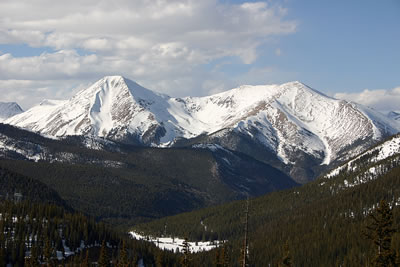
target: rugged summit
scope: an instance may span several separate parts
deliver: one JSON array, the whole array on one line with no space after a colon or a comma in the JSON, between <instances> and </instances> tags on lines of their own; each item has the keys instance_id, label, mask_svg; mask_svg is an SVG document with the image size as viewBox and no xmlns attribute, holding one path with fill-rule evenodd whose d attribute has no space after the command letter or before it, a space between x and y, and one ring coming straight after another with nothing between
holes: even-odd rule
<instances>
[{"instance_id":1,"label":"rugged summit","mask_svg":"<svg viewBox=\"0 0 400 267\"><path fill-rule=\"evenodd\" d=\"M204 97L173 98L153 92L121 76L112 76L103 78L87 89L83 90L67 101L46 101L35 107L6 121L7 123L47 135L58 137L70 135L92 135L125 142L150 146L164 146L193 145L197 143L215 143L231 149L243 152L265 162L279 166L293 176L306 177L315 177L320 167L334 162L338 159L345 160L385 137L400 132L400 123L369 108L357 104L331 98L299 82L292 82L280 85L243 86L221 93Z\"/></svg>"},{"instance_id":2,"label":"rugged summit","mask_svg":"<svg viewBox=\"0 0 400 267\"><path fill-rule=\"evenodd\" d=\"M0 102L0 122L15 115L23 112L22 108L16 103L14 102Z\"/></svg>"},{"instance_id":3,"label":"rugged summit","mask_svg":"<svg viewBox=\"0 0 400 267\"><path fill-rule=\"evenodd\" d=\"M79 92L69 100L65 101L59 101L45 100L39 105L32 108L24 113L14 117L6 122L15 125L46 135L57 137L72 135L90 135L120 140L122 139L138 141L146 144L155 143L159 143L158 137L163 135L162 129L152 113L147 107L151 106L157 109L162 107L166 102L166 98L142 87L135 83L120 76L110 76L100 80L88 88Z\"/></svg>"}]
</instances>

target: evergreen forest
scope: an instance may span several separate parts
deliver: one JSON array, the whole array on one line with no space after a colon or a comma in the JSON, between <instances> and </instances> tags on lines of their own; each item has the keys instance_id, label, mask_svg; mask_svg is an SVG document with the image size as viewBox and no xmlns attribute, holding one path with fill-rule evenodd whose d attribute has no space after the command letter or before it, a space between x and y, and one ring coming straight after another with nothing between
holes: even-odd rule
<instances>
[{"instance_id":1,"label":"evergreen forest","mask_svg":"<svg viewBox=\"0 0 400 267\"><path fill-rule=\"evenodd\" d=\"M329 179L323 177L303 186L270 194L249 200L248 241L248 266L398 266L400 249L400 177L399 154L378 163L367 164L368 158L364 157L356 162L360 167L356 173L342 172ZM227 266L238 266L243 260L243 245L245 233L246 201L237 201L226 204L161 219L135 226L134 231L160 236L164 234L172 236L188 236L189 240L226 240L225 246L216 251L203 253L209 255L192 255L201 262L209 261L205 266L212 266L222 254L227 255ZM375 260L382 246L377 244L376 235L379 231L387 233L385 244L393 261L381 264ZM372 166L381 170L371 176L370 181L353 186L344 186L356 180ZM382 200L387 206L386 212L391 214L380 221L377 221ZM378 223L386 225L387 229L377 228ZM287 264L282 263L286 260Z\"/></svg>"},{"instance_id":2,"label":"evergreen forest","mask_svg":"<svg viewBox=\"0 0 400 267\"><path fill-rule=\"evenodd\" d=\"M258 192L244 200L239 189L241 185L229 180L229 173L242 177L244 172L251 172L256 180L263 171L278 175L282 173L257 162L251 168L233 171L226 166L224 173L205 181L200 178L211 175L214 163L221 159L210 151L181 148L168 150L133 147L121 148L124 152L90 150L74 145L75 139L65 140L61 143L16 130L21 142L33 135L41 145L52 151L49 155L75 155L71 161L65 162L44 157L37 161L18 158L15 154L0 158L0 266L95 266L274 266L400 266L400 154L374 162L377 152L368 153L349 162L351 171L342 168L332 176L323 175L314 181L301 186L295 183L285 185L280 190L264 195ZM127 233L131 230L146 236L160 237L164 236L186 238L179 252L158 249L155 244L142 240L135 240ZM191 254L189 242L211 241L220 240L223 244L213 250ZM238 164L247 158L237 155ZM117 166L116 162L123 164L122 168Z\"/></svg>"}]
</instances>

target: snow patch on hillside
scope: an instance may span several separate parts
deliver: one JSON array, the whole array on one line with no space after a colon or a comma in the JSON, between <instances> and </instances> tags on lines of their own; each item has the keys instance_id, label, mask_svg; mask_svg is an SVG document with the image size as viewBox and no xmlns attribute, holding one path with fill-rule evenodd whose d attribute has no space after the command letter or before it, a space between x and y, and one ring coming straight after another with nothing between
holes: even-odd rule
<instances>
[{"instance_id":1,"label":"snow patch on hillside","mask_svg":"<svg viewBox=\"0 0 400 267\"><path fill-rule=\"evenodd\" d=\"M23 145L28 143L24 142L17 142L14 140L12 140L6 136L2 134L0 134L0 155L5 154L9 151L16 153L21 155L27 159L37 162L43 159L43 158L46 153L45 151L46 149L41 147L40 145L30 143L26 146Z\"/></svg>"},{"instance_id":2,"label":"snow patch on hillside","mask_svg":"<svg viewBox=\"0 0 400 267\"><path fill-rule=\"evenodd\" d=\"M212 151L213 152L217 152L215 151L221 150L228 153L232 154L232 152L221 146L217 144L195 144L191 146L193 147L191 148L204 149L208 149Z\"/></svg>"},{"instance_id":3,"label":"snow patch on hillside","mask_svg":"<svg viewBox=\"0 0 400 267\"><path fill-rule=\"evenodd\" d=\"M372 149L365 152L341 166L331 171L325 175L325 178L330 178L335 176L344 171L347 172L353 172L357 170L357 166L353 163L365 155L375 153L375 155L370 159L370 163L374 163L400 153L400 136L396 136Z\"/></svg>"},{"instance_id":4,"label":"snow patch on hillside","mask_svg":"<svg viewBox=\"0 0 400 267\"><path fill-rule=\"evenodd\" d=\"M131 230L130 235L135 239L139 240L143 240L154 243L158 248L165 250L169 250L174 252L177 251L181 251L183 247L184 239L168 237L156 237L144 236L137 233ZM224 243L220 241L209 241L207 242L188 242L190 252L195 253L212 250Z\"/></svg>"}]
</instances>

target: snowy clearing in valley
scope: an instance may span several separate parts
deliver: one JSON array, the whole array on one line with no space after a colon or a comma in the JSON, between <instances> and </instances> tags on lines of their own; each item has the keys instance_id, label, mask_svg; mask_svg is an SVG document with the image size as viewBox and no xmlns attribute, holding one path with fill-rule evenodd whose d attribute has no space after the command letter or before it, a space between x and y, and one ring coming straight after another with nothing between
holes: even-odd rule
<instances>
[{"instance_id":1,"label":"snowy clearing in valley","mask_svg":"<svg viewBox=\"0 0 400 267\"><path fill-rule=\"evenodd\" d=\"M135 232L131 231L130 233L132 237L138 240L145 240L154 243L157 247L161 249L173 251L182 250L183 246L184 239L168 237L159 237L143 236ZM206 242L188 242L190 251L193 253L204 251L208 251L218 247L225 242L223 241L210 241Z\"/></svg>"}]
</instances>

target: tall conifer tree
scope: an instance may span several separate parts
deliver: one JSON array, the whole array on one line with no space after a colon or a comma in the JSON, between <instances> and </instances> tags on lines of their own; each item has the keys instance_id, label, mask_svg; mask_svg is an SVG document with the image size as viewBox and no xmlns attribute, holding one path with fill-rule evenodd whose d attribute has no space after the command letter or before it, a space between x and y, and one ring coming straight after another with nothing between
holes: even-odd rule
<instances>
[{"instance_id":1,"label":"tall conifer tree","mask_svg":"<svg viewBox=\"0 0 400 267\"><path fill-rule=\"evenodd\" d=\"M287 240L283 248L284 252L284 256L282 258L280 264L279 262L279 267L289 267L293 266L292 263L292 259L290 254L289 245L288 241Z\"/></svg>"},{"instance_id":2,"label":"tall conifer tree","mask_svg":"<svg viewBox=\"0 0 400 267\"><path fill-rule=\"evenodd\" d=\"M181 265L185 267L189 266L190 256L190 245L186 236L182 245L183 246L182 250L183 254L181 262L183 264Z\"/></svg>"},{"instance_id":3,"label":"tall conifer tree","mask_svg":"<svg viewBox=\"0 0 400 267\"><path fill-rule=\"evenodd\" d=\"M127 251L126 247L126 243L124 240L122 243L122 248L120 248L118 260L118 267L128 267L129 264Z\"/></svg>"},{"instance_id":4,"label":"tall conifer tree","mask_svg":"<svg viewBox=\"0 0 400 267\"><path fill-rule=\"evenodd\" d=\"M102 245L100 251L100 253L98 262L98 266L101 267L109 267L110 264L109 259L107 254L107 250L106 245L104 240L103 239Z\"/></svg>"},{"instance_id":5,"label":"tall conifer tree","mask_svg":"<svg viewBox=\"0 0 400 267\"><path fill-rule=\"evenodd\" d=\"M395 253L391 246L392 237L396 230L393 227L393 216L392 211L388 204L385 200L381 200L378 207L375 212L369 215L370 221L366 228L365 234L368 239L372 240L376 248L376 253L373 259L373 265L381 267L395 266Z\"/></svg>"},{"instance_id":6,"label":"tall conifer tree","mask_svg":"<svg viewBox=\"0 0 400 267\"><path fill-rule=\"evenodd\" d=\"M86 252L85 257L80 265L80 267L89 267L90 263L89 262L89 249L87 249Z\"/></svg>"}]
</instances>

